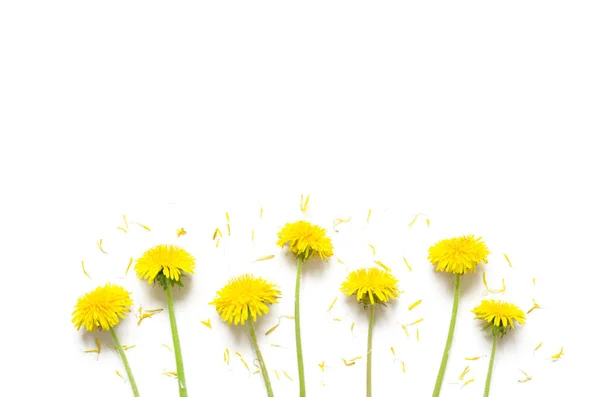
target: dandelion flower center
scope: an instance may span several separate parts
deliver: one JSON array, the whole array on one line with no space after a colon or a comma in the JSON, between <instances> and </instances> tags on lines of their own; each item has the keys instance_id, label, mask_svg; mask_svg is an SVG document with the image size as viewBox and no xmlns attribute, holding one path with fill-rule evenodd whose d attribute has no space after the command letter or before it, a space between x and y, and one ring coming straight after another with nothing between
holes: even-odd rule
<instances>
[{"instance_id":1,"label":"dandelion flower center","mask_svg":"<svg viewBox=\"0 0 600 397\"><path fill-rule=\"evenodd\" d=\"M333 256L333 247L330 238L326 236L326 230L318 226L305 221L299 221L292 223L288 223L282 228L278 234L277 246L283 247L289 243L289 248L298 258L307 259L312 256L313 258L317 256L322 259L326 259Z\"/></svg>"},{"instance_id":2,"label":"dandelion flower center","mask_svg":"<svg viewBox=\"0 0 600 397\"><path fill-rule=\"evenodd\" d=\"M397 298L399 296L398 281L390 272L384 271L377 268L365 268L354 271L348 275L347 279L342 284L341 291L345 293L349 296L356 295L358 301L362 301L367 304L385 303Z\"/></svg>"},{"instance_id":3,"label":"dandelion flower center","mask_svg":"<svg viewBox=\"0 0 600 397\"><path fill-rule=\"evenodd\" d=\"M166 278L176 282L180 280L181 276L187 273L193 274L195 269L195 258L182 248L172 245L158 245L144 252L141 258L137 259L135 268L138 278L143 279L147 279L149 284L153 283L160 273Z\"/></svg>"},{"instance_id":4,"label":"dandelion flower center","mask_svg":"<svg viewBox=\"0 0 600 397\"><path fill-rule=\"evenodd\" d=\"M442 240L438 242L429 249L429 254L428 258L432 265L436 266L435 271L443 271L455 274L464 274L468 272L475 272L477 264L482 263L487 263L487 257L490 253L484 242L479 238L475 239L472 234L467 236L459 237Z\"/></svg>"},{"instance_id":5,"label":"dandelion flower center","mask_svg":"<svg viewBox=\"0 0 600 397\"><path fill-rule=\"evenodd\" d=\"M256 321L258 317L269 312L268 304L277 304L280 297L280 292L277 286L269 282L262 278L247 274L232 279L218 292L216 297L210 304L215 306L217 311L222 318L228 325L235 324L244 324L251 315L253 321Z\"/></svg>"},{"instance_id":6,"label":"dandelion flower center","mask_svg":"<svg viewBox=\"0 0 600 397\"><path fill-rule=\"evenodd\" d=\"M108 283L104 286L98 287L94 290L85 294L79 298L72 314L72 322L78 331L82 326L90 332L98 328L107 330L119 324L120 320L130 311L129 307L133 304L130 293L122 287Z\"/></svg>"},{"instance_id":7,"label":"dandelion flower center","mask_svg":"<svg viewBox=\"0 0 600 397\"><path fill-rule=\"evenodd\" d=\"M485 321L497 327L501 327L504 329L507 327L514 329L514 323L515 321L522 325L525 325L525 314L519 307L511 303L494 300L483 300L480 305L473 309L473 313L475 314L475 318Z\"/></svg>"}]
</instances>

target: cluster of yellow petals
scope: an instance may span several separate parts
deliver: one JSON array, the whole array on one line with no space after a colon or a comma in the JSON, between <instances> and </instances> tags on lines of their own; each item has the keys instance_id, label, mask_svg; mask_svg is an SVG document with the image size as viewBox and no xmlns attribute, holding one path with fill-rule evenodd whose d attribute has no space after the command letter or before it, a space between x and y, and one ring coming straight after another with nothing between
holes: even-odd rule
<instances>
[{"instance_id":1,"label":"cluster of yellow petals","mask_svg":"<svg viewBox=\"0 0 600 397\"><path fill-rule=\"evenodd\" d=\"M305 221L299 221L292 223L288 223L279 231L277 245L283 247L289 243L289 250L294 253L297 257L305 260L312 256L313 258L317 256L322 259L326 259L333 256L333 246L330 238L326 236L326 230L318 226Z\"/></svg>"},{"instance_id":2,"label":"cluster of yellow petals","mask_svg":"<svg viewBox=\"0 0 600 397\"><path fill-rule=\"evenodd\" d=\"M441 240L429 248L429 254L428 259L432 265L436 266L435 270L462 275L469 272L475 272L478 263L487 263L487 257L490 253L487 247L481 238L476 238L472 235L465 236Z\"/></svg>"},{"instance_id":3,"label":"cluster of yellow petals","mask_svg":"<svg viewBox=\"0 0 600 397\"><path fill-rule=\"evenodd\" d=\"M178 281L183 273L193 274L195 269L195 258L182 248L172 245L158 245L146 251L136 262L135 268L138 278L143 279L147 279L149 284L152 284L159 273L162 272L166 278L173 280Z\"/></svg>"},{"instance_id":4,"label":"cluster of yellow petals","mask_svg":"<svg viewBox=\"0 0 600 397\"><path fill-rule=\"evenodd\" d=\"M400 292L398 288L398 279L389 272L381 270L377 268L363 268L350 273L347 278L342 284L341 291L345 293L349 296L356 295L358 301L362 300L366 303L366 297L371 304L381 303L385 303L397 298Z\"/></svg>"},{"instance_id":5,"label":"cluster of yellow petals","mask_svg":"<svg viewBox=\"0 0 600 397\"><path fill-rule=\"evenodd\" d=\"M267 304L277 304L281 294L277 286L260 277L256 277L250 274L246 274L241 276L233 278L218 292L216 297L210 304L215 306L221 318L229 324L244 324L250 316L254 322L258 317L269 312L269 308Z\"/></svg>"},{"instance_id":6,"label":"cluster of yellow petals","mask_svg":"<svg viewBox=\"0 0 600 397\"><path fill-rule=\"evenodd\" d=\"M79 298L72 314L72 322L78 330L83 326L89 331L93 331L99 328L107 330L119 324L120 320L130 311L129 307L133 304L130 293L122 287L108 283L104 286L98 287L94 290L85 294Z\"/></svg>"},{"instance_id":7,"label":"cluster of yellow petals","mask_svg":"<svg viewBox=\"0 0 600 397\"><path fill-rule=\"evenodd\" d=\"M511 303L494 300L485 300L481 302L482 303L471 311L475 314L475 318L485 321L497 327L501 326L507 328L509 325L513 330L515 321L522 325L525 325L525 314L519 307Z\"/></svg>"}]
</instances>

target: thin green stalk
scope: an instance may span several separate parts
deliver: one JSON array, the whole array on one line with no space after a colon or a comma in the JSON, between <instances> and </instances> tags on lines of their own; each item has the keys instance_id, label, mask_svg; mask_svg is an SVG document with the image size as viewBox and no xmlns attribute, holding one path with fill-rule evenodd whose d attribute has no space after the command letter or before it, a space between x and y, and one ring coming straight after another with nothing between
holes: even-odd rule
<instances>
[{"instance_id":1,"label":"thin green stalk","mask_svg":"<svg viewBox=\"0 0 600 397\"><path fill-rule=\"evenodd\" d=\"M491 383L492 372L496 349L498 334L499 333L495 330L493 333L493 339L492 350L488 368L488 370L485 387L484 393L484 397L488 397Z\"/></svg>"},{"instance_id":2,"label":"thin green stalk","mask_svg":"<svg viewBox=\"0 0 600 397\"><path fill-rule=\"evenodd\" d=\"M140 397L139 392L134 378L130 367L124 351L114 330L111 326L110 328L110 332L112 336L118 352L121 358L125 368L132 390L135 397Z\"/></svg>"},{"instance_id":3,"label":"thin green stalk","mask_svg":"<svg viewBox=\"0 0 600 397\"><path fill-rule=\"evenodd\" d=\"M437 377L435 386L432 397L439 397L443 381L451 347L455 328L458 309L460 292L460 285L461 275L457 274L455 282L454 301L453 306L451 320L447 337L446 345L444 351L442 359Z\"/></svg>"},{"instance_id":4,"label":"thin green stalk","mask_svg":"<svg viewBox=\"0 0 600 397\"><path fill-rule=\"evenodd\" d=\"M304 368L302 348L300 328L300 285L303 261L301 258L298 258L297 275L296 279L295 296L295 327L296 345L298 366L299 382L300 397L306 397L305 385Z\"/></svg>"},{"instance_id":5,"label":"thin green stalk","mask_svg":"<svg viewBox=\"0 0 600 397\"><path fill-rule=\"evenodd\" d=\"M171 287L167 281L166 286L167 302L169 314L174 349L176 361L177 377L178 375L179 393L180 397L186 397L188 396L186 384L183 364L180 344L176 321L174 310L173 300L172 296Z\"/></svg>"},{"instance_id":6,"label":"thin green stalk","mask_svg":"<svg viewBox=\"0 0 600 397\"><path fill-rule=\"evenodd\" d=\"M372 345L373 331L374 321L375 305L370 305L369 321L368 332L368 339L367 362L367 397L371 397L372 395Z\"/></svg>"},{"instance_id":7,"label":"thin green stalk","mask_svg":"<svg viewBox=\"0 0 600 397\"><path fill-rule=\"evenodd\" d=\"M263 377L267 391L268 397L272 397L274 396L271 384L266 366L258 345L253 319L249 319L248 324L249 322L250 333L252 344L254 348L260 367Z\"/></svg>"}]
</instances>

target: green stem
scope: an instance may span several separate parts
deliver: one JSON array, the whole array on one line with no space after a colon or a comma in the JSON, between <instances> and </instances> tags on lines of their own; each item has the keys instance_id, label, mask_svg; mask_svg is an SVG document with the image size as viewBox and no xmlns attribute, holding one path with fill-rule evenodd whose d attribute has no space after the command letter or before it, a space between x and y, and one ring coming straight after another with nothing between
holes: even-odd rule
<instances>
[{"instance_id":1,"label":"green stem","mask_svg":"<svg viewBox=\"0 0 600 397\"><path fill-rule=\"evenodd\" d=\"M372 345L373 331L374 321L375 305L370 305L369 321L368 332L368 339L367 362L367 397L372 397L372 379L371 375L372 371Z\"/></svg>"},{"instance_id":2,"label":"green stem","mask_svg":"<svg viewBox=\"0 0 600 397\"><path fill-rule=\"evenodd\" d=\"M484 393L484 397L488 397L491 383L492 372L496 349L498 334L498 332L494 331L493 334L493 339L492 350L488 368L488 370L485 387Z\"/></svg>"},{"instance_id":3,"label":"green stem","mask_svg":"<svg viewBox=\"0 0 600 397\"><path fill-rule=\"evenodd\" d=\"M253 319L249 319L248 324L249 322L250 333L252 344L254 348L261 370L267 391L268 397L272 397L274 396L271 384L266 366L258 345Z\"/></svg>"},{"instance_id":4,"label":"green stem","mask_svg":"<svg viewBox=\"0 0 600 397\"><path fill-rule=\"evenodd\" d=\"M116 346L118 352L121 358L125 368L132 390L135 397L140 397L139 392L134 378L130 367L124 351L114 330L111 326L110 328L110 332L112 336Z\"/></svg>"},{"instance_id":5,"label":"green stem","mask_svg":"<svg viewBox=\"0 0 600 397\"><path fill-rule=\"evenodd\" d=\"M458 309L460 292L460 285L461 275L457 274L455 282L454 301L453 306L451 320L448 332L446 344L436 381L435 387L433 393L432 397L439 397L443 381L451 347L455 328Z\"/></svg>"},{"instance_id":6,"label":"green stem","mask_svg":"<svg viewBox=\"0 0 600 397\"><path fill-rule=\"evenodd\" d=\"M174 309L171 288L167 280L166 286L167 302L170 320L173 343L174 350L176 361L176 365L179 388L179 393L180 397L187 397L188 395L186 385L183 363L182 359L181 350Z\"/></svg>"},{"instance_id":7,"label":"green stem","mask_svg":"<svg viewBox=\"0 0 600 397\"><path fill-rule=\"evenodd\" d=\"M301 258L298 258L297 275L296 279L295 294L295 327L296 345L298 366L299 382L300 397L305 397L306 395L305 387L304 366L303 359L301 338L300 327L300 304L299 300L300 296L300 285L303 261Z\"/></svg>"}]
</instances>

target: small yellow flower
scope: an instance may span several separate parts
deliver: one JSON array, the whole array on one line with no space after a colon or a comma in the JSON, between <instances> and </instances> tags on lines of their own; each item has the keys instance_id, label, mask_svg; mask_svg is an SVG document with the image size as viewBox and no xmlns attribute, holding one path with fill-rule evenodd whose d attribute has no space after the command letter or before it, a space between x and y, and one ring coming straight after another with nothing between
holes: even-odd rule
<instances>
[{"instance_id":1,"label":"small yellow flower","mask_svg":"<svg viewBox=\"0 0 600 397\"><path fill-rule=\"evenodd\" d=\"M525 325L525 313L518 307L511 303L493 300L483 300L482 303L471 311L475 314L475 318L485 321L497 327L501 327L505 330L508 326L514 330L514 323L515 321L522 325Z\"/></svg>"},{"instance_id":2,"label":"small yellow flower","mask_svg":"<svg viewBox=\"0 0 600 397\"><path fill-rule=\"evenodd\" d=\"M135 266L135 270L139 279L148 279L148 283L151 284L159 277L168 279L180 285L180 277L186 273L194 274L195 265L195 258L182 248L172 245L158 245L144 252L141 258L137 259Z\"/></svg>"},{"instance_id":3,"label":"small yellow flower","mask_svg":"<svg viewBox=\"0 0 600 397\"><path fill-rule=\"evenodd\" d=\"M333 256L333 247L330 238L326 236L326 231L322 228L305 221L297 221L293 223L288 223L282 228L278 234L277 246L283 247L289 243L289 248L297 257L305 260L312 256L313 258L318 256L322 259L326 259Z\"/></svg>"},{"instance_id":4,"label":"small yellow flower","mask_svg":"<svg viewBox=\"0 0 600 397\"><path fill-rule=\"evenodd\" d=\"M439 241L429 249L429 254L428 258L432 265L436 266L435 270L461 275L470 272L475 272L477 264L482 263L487 263L487 257L490 253L484 242L479 238L475 239L473 235L467 235L467 236L452 238Z\"/></svg>"},{"instance_id":5,"label":"small yellow flower","mask_svg":"<svg viewBox=\"0 0 600 397\"><path fill-rule=\"evenodd\" d=\"M244 324L251 315L253 321L257 321L257 316L261 316L269 312L269 308L266 304L277 304L280 297L280 292L277 286L260 277L256 277L250 274L246 274L230 280L227 285L217 292L217 297L209 304L215 306L222 319L230 325L233 323L236 325L240 323Z\"/></svg>"},{"instance_id":6,"label":"small yellow flower","mask_svg":"<svg viewBox=\"0 0 600 397\"><path fill-rule=\"evenodd\" d=\"M383 271L377 268L364 268L352 272L342 284L341 291L345 293L349 296L356 295L358 302L362 300L364 304L368 304L385 303L399 297L398 280L389 272Z\"/></svg>"},{"instance_id":7,"label":"small yellow flower","mask_svg":"<svg viewBox=\"0 0 600 397\"><path fill-rule=\"evenodd\" d=\"M114 285L108 283L104 286L98 287L94 290L85 294L79 298L72 314L72 322L78 331L83 325L89 332L99 328L106 330L119 324L121 318L125 318L125 316L130 310L129 308L133 303L129 292L120 286Z\"/></svg>"}]
</instances>

